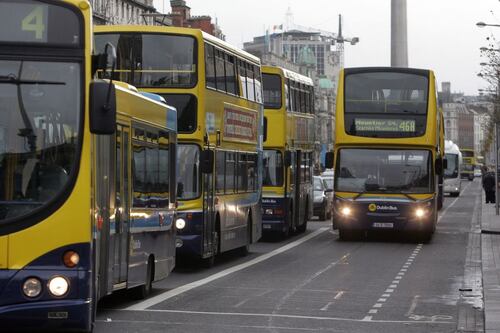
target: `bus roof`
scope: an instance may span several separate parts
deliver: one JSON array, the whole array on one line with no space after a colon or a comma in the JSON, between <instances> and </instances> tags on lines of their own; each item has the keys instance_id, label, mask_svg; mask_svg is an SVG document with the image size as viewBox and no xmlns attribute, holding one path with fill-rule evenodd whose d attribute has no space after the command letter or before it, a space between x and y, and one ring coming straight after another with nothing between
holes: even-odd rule
<instances>
[{"instance_id":1,"label":"bus roof","mask_svg":"<svg viewBox=\"0 0 500 333\"><path fill-rule=\"evenodd\" d=\"M446 140L445 143L445 154L457 154L457 155L461 154L459 147L452 141L450 140Z\"/></svg>"},{"instance_id":2,"label":"bus roof","mask_svg":"<svg viewBox=\"0 0 500 333\"><path fill-rule=\"evenodd\" d=\"M281 72L281 73L284 77L306 85L312 86L314 85L313 80L309 77L303 75L278 66L262 66L262 72L265 73L271 73L275 71Z\"/></svg>"},{"instance_id":3,"label":"bus roof","mask_svg":"<svg viewBox=\"0 0 500 333\"><path fill-rule=\"evenodd\" d=\"M141 122L159 127L163 127L173 131L177 131L177 110L161 102L156 101L120 84L115 84L117 99L117 110L118 114L137 120Z\"/></svg>"},{"instance_id":4,"label":"bus roof","mask_svg":"<svg viewBox=\"0 0 500 333\"><path fill-rule=\"evenodd\" d=\"M345 68L344 70L345 74L352 74L368 72L387 72L402 73L415 74L427 76L434 71L427 69L410 68L394 67L352 67L350 68Z\"/></svg>"},{"instance_id":5,"label":"bus roof","mask_svg":"<svg viewBox=\"0 0 500 333\"><path fill-rule=\"evenodd\" d=\"M187 28L182 27L158 26L136 25L108 25L104 26L94 26L94 32L98 34L101 33L116 33L120 32L139 33L154 33L159 34L163 33L167 34L184 35L192 36L198 38L202 38L206 41L244 58L249 61L253 62L260 65L260 59L257 57L230 44L222 40L204 32L199 29Z\"/></svg>"}]
</instances>

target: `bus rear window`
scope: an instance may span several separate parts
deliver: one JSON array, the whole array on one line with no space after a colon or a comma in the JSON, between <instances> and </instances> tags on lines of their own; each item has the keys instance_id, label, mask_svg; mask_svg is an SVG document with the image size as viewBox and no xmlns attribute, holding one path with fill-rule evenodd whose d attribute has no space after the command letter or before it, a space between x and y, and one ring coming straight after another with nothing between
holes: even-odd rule
<instances>
[{"instance_id":1,"label":"bus rear window","mask_svg":"<svg viewBox=\"0 0 500 333\"><path fill-rule=\"evenodd\" d=\"M264 107L268 109L277 109L281 108L282 100L282 84L281 79L279 75L271 74L262 74L263 82Z\"/></svg>"},{"instance_id":2,"label":"bus rear window","mask_svg":"<svg viewBox=\"0 0 500 333\"><path fill-rule=\"evenodd\" d=\"M377 72L363 72L346 74L345 83L345 102L344 106L345 114L345 129L348 134L367 137L413 137L425 135L428 103L428 78L420 74L396 72Z\"/></svg>"}]
</instances>

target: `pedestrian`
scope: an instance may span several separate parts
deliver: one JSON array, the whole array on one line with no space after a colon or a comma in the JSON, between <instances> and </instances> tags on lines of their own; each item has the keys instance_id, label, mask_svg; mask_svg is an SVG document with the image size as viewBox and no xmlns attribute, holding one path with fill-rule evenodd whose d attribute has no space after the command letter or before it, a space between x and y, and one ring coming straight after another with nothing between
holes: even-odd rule
<instances>
[{"instance_id":1,"label":"pedestrian","mask_svg":"<svg viewBox=\"0 0 500 333\"><path fill-rule=\"evenodd\" d=\"M482 185L485 192L485 199L486 203L495 203L495 173L491 171L488 171L484 176L482 181Z\"/></svg>"}]
</instances>

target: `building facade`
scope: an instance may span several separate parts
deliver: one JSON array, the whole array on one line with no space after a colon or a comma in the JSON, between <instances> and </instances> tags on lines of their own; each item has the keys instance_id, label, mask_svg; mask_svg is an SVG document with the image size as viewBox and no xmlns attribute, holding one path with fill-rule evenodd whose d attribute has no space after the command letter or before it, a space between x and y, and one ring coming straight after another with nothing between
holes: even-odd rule
<instances>
[{"instance_id":1,"label":"building facade","mask_svg":"<svg viewBox=\"0 0 500 333\"><path fill-rule=\"evenodd\" d=\"M90 0L93 11L94 24L99 25L107 25L128 24L139 25L143 24L150 25L171 25L170 21L165 15L158 13L153 4L153 0Z\"/></svg>"},{"instance_id":2,"label":"building facade","mask_svg":"<svg viewBox=\"0 0 500 333\"><path fill-rule=\"evenodd\" d=\"M182 0L170 0L172 11L168 16L171 21L173 26L180 27L185 27L199 29L220 39L225 41L225 36L219 26L217 22L212 22L212 18L208 15L196 16L191 16L191 8L187 6L186 1Z\"/></svg>"}]
</instances>

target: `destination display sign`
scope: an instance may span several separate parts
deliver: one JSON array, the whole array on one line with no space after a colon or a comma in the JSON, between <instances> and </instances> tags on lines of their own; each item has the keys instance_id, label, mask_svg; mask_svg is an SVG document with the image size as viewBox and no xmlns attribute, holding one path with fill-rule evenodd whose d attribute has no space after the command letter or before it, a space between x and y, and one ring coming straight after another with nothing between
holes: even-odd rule
<instances>
[{"instance_id":1,"label":"destination display sign","mask_svg":"<svg viewBox=\"0 0 500 333\"><path fill-rule=\"evenodd\" d=\"M414 133L416 130L416 122L414 119L410 120L396 119L379 119L359 118L355 118L355 128L357 132L389 132L410 133Z\"/></svg>"},{"instance_id":2,"label":"destination display sign","mask_svg":"<svg viewBox=\"0 0 500 333\"><path fill-rule=\"evenodd\" d=\"M251 143L257 143L257 129L258 113L252 110L241 109L231 105L226 104L224 108L224 129L223 136L224 140Z\"/></svg>"},{"instance_id":3,"label":"destination display sign","mask_svg":"<svg viewBox=\"0 0 500 333\"><path fill-rule=\"evenodd\" d=\"M75 13L66 7L48 4L37 1L0 1L0 42L49 44L78 46L81 44L80 21Z\"/></svg>"}]
</instances>

